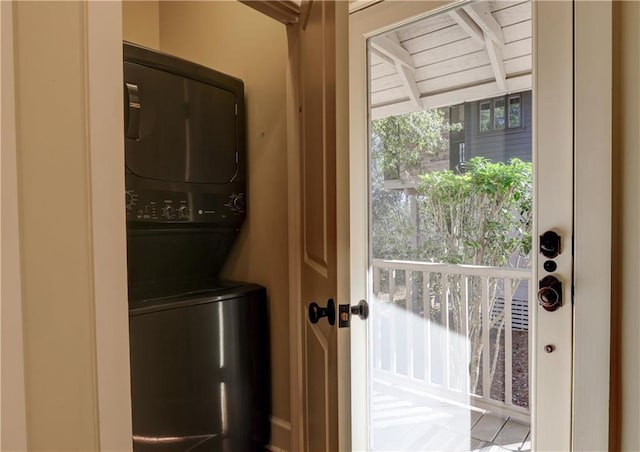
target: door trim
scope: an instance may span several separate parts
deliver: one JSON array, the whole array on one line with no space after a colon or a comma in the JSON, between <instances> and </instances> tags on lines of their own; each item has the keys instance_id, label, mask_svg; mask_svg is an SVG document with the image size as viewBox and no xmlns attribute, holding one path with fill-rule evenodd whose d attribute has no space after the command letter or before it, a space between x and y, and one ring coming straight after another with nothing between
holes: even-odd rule
<instances>
[{"instance_id":1,"label":"door trim","mask_svg":"<svg viewBox=\"0 0 640 452\"><path fill-rule=\"evenodd\" d=\"M13 2L3 2L0 6L0 15L2 35L2 80L1 145L2 153L0 158L2 203L1 232L1 303L1 348L2 364L0 389L2 405L0 411L0 450L27 450L26 403L24 362L22 300L19 220L17 180L17 167L14 78Z\"/></svg>"},{"instance_id":2,"label":"door trim","mask_svg":"<svg viewBox=\"0 0 640 452\"><path fill-rule=\"evenodd\" d=\"M574 359L573 412L574 450L607 450L609 446L609 418L611 321L612 160L612 2L585 2L577 1L575 5L575 188L575 219L574 304Z\"/></svg>"},{"instance_id":3,"label":"door trim","mask_svg":"<svg viewBox=\"0 0 640 452\"><path fill-rule=\"evenodd\" d=\"M88 126L87 132L90 173L88 182L90 198L92 252L94 304L97 410L99 442L101 450L121 450L131 447L132 431L130 385L128 298L127 291L125 212L123 208L122 194L124 190L124 138L122 133L123 115L121 95L122 85L122 6L119 2L87 2L85 13L86 33L85 37ZM90 58L98 54L101 58Z\"/></svg>"}]
</instances>

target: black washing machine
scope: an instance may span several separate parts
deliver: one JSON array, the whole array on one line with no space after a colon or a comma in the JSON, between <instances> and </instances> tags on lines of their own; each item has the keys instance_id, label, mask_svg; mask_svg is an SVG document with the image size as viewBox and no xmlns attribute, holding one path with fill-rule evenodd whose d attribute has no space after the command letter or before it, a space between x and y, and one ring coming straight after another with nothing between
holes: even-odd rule
<instances>
[{"instance_id":1,"label":"black washing machine","mask_svg":"<svg viewBox=\"0 0 640 452\"><path fill-rule=\"evenodd\" d=\"M246 198L244 120L244 90L242 81L190 62L125 42L124 49L125 167L133 434L134 451L263 451L270 438L270 379L267 298L265 288L254 284L222 281L219 275L245 217Z\"/></svg>"},{"instance_id":2,"label":"black washing machine","mask_svg":"<svg viewBox=\"0 0 640 452\"><path fill-rule=\"evenodd\" d=\"M265 289L257 285L229 283L214 290L134 303L130 306L130 342L133 406L134 449L138 451L262 451L269 438L270 385L268 352L263 347L268 341Z\"/></svg>"}]
</instances>

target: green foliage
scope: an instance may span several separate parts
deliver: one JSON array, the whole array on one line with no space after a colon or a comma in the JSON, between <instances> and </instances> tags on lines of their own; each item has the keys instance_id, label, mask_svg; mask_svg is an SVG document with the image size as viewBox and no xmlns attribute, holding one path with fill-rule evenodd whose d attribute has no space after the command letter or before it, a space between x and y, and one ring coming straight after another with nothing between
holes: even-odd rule
<instances>
[{"instance_id":1,"label":"green foliage","mask_svg":"<svg viewBox=\"0 0 640 452\"><path fill-rule=\"evenodd\" d=\"M411 219L410 196L403 190L384 190L382 167L380 160L373 160L371 179L372 188L371 201L371 217L372 225L370 238L373 256L379 258L409 259L415 257L415 248L412 244L412 238L416 235Z\"/></svg>"},{"instance_id":2,"label":"green foliage","mask_svg":"<svg viewBox=\"0 0 640 452\"><path fill-rule=\"evenodd\" d=\"M523 267L528 265L532 246L531 233L532 205L532 164L516 159L507 164L477 157L466 162L464 173L457 173L451 170L435 171L420 177L416 195L400 190L385 190L382 186L381 168L375 161L372 182L372 249L374 258L393 259L413 259L443 263Z\"/></svg>"},{"instance_id":3,"label":"green foliage","mask_svg":"<svg viewBox=\"0 0 640 452\"><path fill-rule=\"evenodd\" d=\"M515 258L517 266L527 265L531 249L532 185L532 165L515 158L508 164L477 157L465 163L465 173L458 174L448 170L435 172L422 176L418 186L420 213L420 224L424 226L420 233L423 238L422 247L418 251L419 257L425 260L456 264L468 264L494 266L506 266Z\"/></svg>"},{"instance_id":4,"label":"green foliage","mask_svg":"<svg viewBox=\"0 0 640 452\"><path fill-rule=\"evenodd\" d=\"M433 109L402 115L388 117L372 121L373 147L374 157L378 159L382 172L390 178L397 178L400 170L415 171L420 169L421 161L424 155L436 156L448 148L448 131L453 130L460 130L461 124L449 125L444 110Z\"/></svg>"}]
</instances>

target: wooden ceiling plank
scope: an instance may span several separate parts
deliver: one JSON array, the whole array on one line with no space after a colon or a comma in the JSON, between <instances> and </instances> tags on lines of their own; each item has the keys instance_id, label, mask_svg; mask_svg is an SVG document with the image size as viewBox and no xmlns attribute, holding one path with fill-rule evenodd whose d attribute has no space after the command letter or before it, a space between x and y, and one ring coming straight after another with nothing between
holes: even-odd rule
<instances>
[{"instance_id":1,"label":"wooden ceiling plank","mask_svg":"<svg viewBox=\"0 0 640 452\"><path fill-rule=\"evenodd\" d=\"M439 63L434 65L418 68L415 73L416 82L422 92L428 92L433 90L435 85L438 84L445 86L438 89L457 88L451 84L455 80L460 81L461 76L466 77L465 72L472 72L481 78L486 71L478 69L470 70L469 66L474 67L481 66L485 67L489 66L489 78L493 73L486 51L481 54L474 57L479 64L468 65L464 65L464 59L460 58L456 61ZM374 103L381 103L378 99L378 92L401 86L401 83L397 80L397 76L394 69L393 76L382 72L372 73L371 82L372 99L374 99ZM513 77L531 73L531 55L526 55L511 60L505 61L505 69L507 73L507 77L511 76ZM444 83L439 82L442 79Z\"/></svg>"},{"instance_id":2,"label":"wooden ceiling plank","mask_svg":"<svg viewBox=\"0 0 640 452\"><path fill-rule=\"evenodd\" d=\"M490 39L501 46L505 45L501 27L492 15L489 7L488 2L477 2L475 4L464 6L464 10L477 24Z\"/></svg>"},{"instance_id":3,"label":"wooden ceiling plank","mask_svg":"<svg viewBox=\"0 0 640 452\"><path fill-rule=\"evenodd\" d=\"M483 31L471 17L463 10L457 9L448 13L458 25L475 41L480 45L484 45L484 40Z\"/></svg>"},{"instance_id":4,"label":"wooden ceiling plank","mask_svg":"<svg viewBox=\"0 0 640 452\"><path fill-rule=\"evenodd\" d=\"M496 11L492 14L496 21L503 27L516 24L526 20L532 20L532 6L530 1L527 2L521 3L499 11Z\"/></svg>"},{"instance_id":5,"label":"wooden ceiling plank","mask_svg":"<svg viewBox=\"0 0 640 452\"><path fill-rule=\"evenodd\" d=\"M500 94L496 82L491 82L484 84L436 94L424 96L421 99L422 108L418 109L412 102L408 101L391 103L386 105L374 105L371 112L372 119L378 119L390 116L408 113L425 109L437 108L493 97ZM532 76L528 74L522 76L511 78L507 80L507 92L519 92L531 89L532 83Z\"/></svg>"}]
</instances>

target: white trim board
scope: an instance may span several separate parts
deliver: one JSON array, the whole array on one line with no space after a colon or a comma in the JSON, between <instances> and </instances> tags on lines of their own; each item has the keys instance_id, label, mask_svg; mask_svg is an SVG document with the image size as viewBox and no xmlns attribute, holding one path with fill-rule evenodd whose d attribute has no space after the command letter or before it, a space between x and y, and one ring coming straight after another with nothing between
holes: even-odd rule
<instances>
[{"instance_id":1,"label":"white trim board","mask_svg":"<svg viewBox=\"0 0 640 452\"><path fill-rule=\"evenodd\" d=\"M575 227L574 312L573 450L607 450L609 446L610 343L611 337L611 323L612 158L612 2L575 2L575 114L575 180L574 221Z\"/></svg>"}]
</instances>

